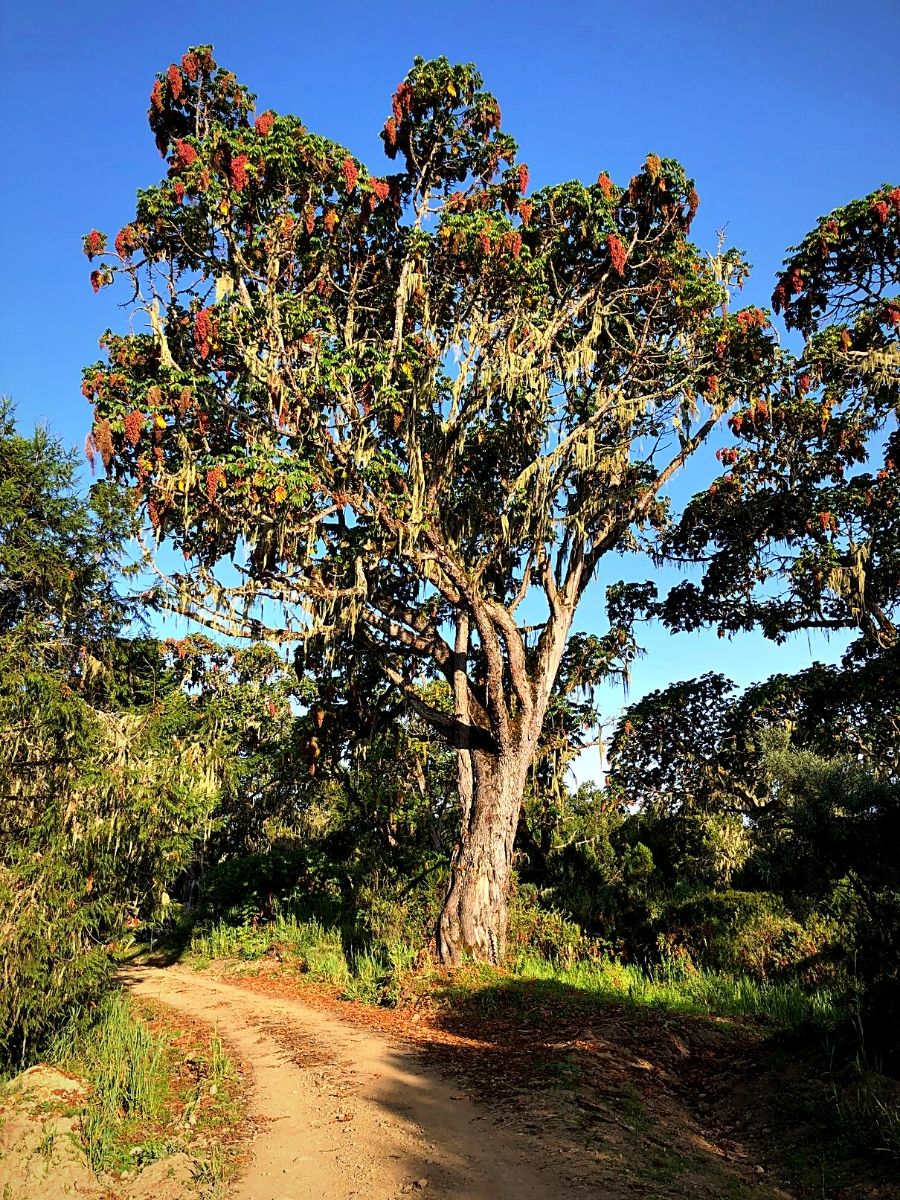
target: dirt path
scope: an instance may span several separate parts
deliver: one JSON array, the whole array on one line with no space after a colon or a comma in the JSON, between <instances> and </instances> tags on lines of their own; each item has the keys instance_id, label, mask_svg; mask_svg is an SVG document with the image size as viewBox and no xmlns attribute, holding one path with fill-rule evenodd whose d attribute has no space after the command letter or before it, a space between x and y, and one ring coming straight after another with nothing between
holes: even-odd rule
<instances>
[{"instance_id":1,"label":"dirt path","mask_svg":"<svg viewBox=\"0 0 900 1200\"><path fill-rule=\"evenodd\" d=\"M125 972L125 982L132 991L219 1026L220 1031L253 1072L251 1101L259 1129L253 1145L253 1161L231 1193L232 1200L388 1200L408 1194L459 1200L550 1200L557 1197L598 1197L601 1193L587 1180L568 1177L564 1160L553 1162L534 1158L526 1135L500 1123L492 1111L478 1107L446 1081L424 1069L412 1051L392 1044L374 1033L337 1020L295 1001L264 996L184 969L136 967Z\"/></svg>"}]
</instances>

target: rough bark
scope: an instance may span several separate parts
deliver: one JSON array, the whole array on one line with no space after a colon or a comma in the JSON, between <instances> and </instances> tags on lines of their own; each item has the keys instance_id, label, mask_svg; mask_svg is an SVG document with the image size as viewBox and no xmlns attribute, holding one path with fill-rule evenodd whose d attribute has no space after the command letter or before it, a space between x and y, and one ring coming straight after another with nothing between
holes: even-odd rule
<instances>
[{"instance_id":1,"label":"rough bark","mask_svg":"<svg viewBox=\"0 0 900 1200\"><path fill-rule=\"evenodd\" d=\"M440 959L446 965L457 965L467 957L498 964L505 955L507 927L507 902L512 865L513 846L523 794L533 748L529 745L511 754L491 755L474 751L470 757L474 785L469 809L451 863L449 888L437 929L437 946Z\"/></svg>"}]
</instances>

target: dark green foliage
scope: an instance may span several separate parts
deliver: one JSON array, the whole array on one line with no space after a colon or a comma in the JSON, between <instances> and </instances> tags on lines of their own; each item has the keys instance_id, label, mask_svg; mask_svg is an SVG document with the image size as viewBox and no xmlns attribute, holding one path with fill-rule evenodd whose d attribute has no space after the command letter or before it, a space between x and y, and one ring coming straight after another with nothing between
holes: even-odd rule
<instances>
[{"instance_id":1,"label":"dark green foliage","mask_svg":"<svg viewBox=\"0 0 900 1200\"><path fill-rule=\"evenodd\" d=\"M772 789L779 799L780 814L767 821L759 834L759 851L750 865L784 894L803 897L808 906L816 906L834 922L838 931L831 951L842 967L871 1045L896 1065L900 1063L897 1017L900 1013L900 862L896 853L900 840L900 783L876 777L860 763L845 759L824 759L806 751L781 751L770 755L768 762Z\"/></svg>"},{"instance_id":2,"label":"dark green foliage","mask_svg":"<svg viewBox=\"0 0 900 1200\"><path fill-rule=\"evenodd\" d=\"M0 935L4 982L0 992L0 1064L7 1066L33 1057L66 1014L96 998L110 971L109 944L139 912L166 903L165 887L190 861L197 829L207 819L216 790L214 764L158 647L148 639L127 637L129 608L117 595L117 556L127 517L110 506L107 488L100 487L89 504L76 493L73 458L41 430L29 438L17 434L8 407L0 417L0 784L4 818L0 832Z\"/></svg>"},{"instance_id":3,"label":"dark green foliage","mask_svg":"<svg viewBox=\"0 0 900 1200\"><path fill-rule=\"evenodd\" d=\"M694 964L770 978L793 974L812 986L827 981L843 995L846 1011L861 1020L872 1047L887 1058L897 1055L898 965L900 958L900 873L895 852L900 840L900 787L897 780L900 715L895 648L841 668L817 665L796 676L777 676L738 695L720 675L678 684L644 698L625 713L611 745L611 787L638 810L627 819L652 851L654 871L649 883L658 946L667 954L686 953Z\"/></svg>"},{"instance_id":4,"label":"dark green foliage","mask_svg":"<svg viewBox=\"0 0 900 1200\"><path fill-rule=\"evenodd\" d=\"M701 893L665 904L659 918L661 948L668 954L686 952L693 963L762 980L797 976L807 982L818 983L830 973L824 960L831 931L820 922L807 928L788 912L783 898L769 892L728 891Z\"/></svg>"}]
</instances>

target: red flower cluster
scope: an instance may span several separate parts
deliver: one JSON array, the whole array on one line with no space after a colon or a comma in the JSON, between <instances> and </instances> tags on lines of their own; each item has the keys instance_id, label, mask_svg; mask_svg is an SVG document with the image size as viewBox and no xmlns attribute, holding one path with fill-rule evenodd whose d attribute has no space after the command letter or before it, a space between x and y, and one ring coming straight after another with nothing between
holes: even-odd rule
<instances>
[{"instance_id":1,"label":"red flower cluster","mask_svg":"<svg viewBox=\"0 0 900 1200\"><path fill-rule=\"evenodd\" d=\"M896 327L900 327L900 304L890 302L887 305L885 311L885 317L888 323Z\"/></svg>"},{"instance_id":2,"label":"red flower cluster","mask_svg":"<svg viewBox=\"0 0 900 1200\"><path fill-rule=\"evenodd\" d=\"M479 235L478 241L483 254L488 255L491 253L491 241L489 236L485 231Z\"/></svg>"},{"instance_id":3,"label":"red flower cluster","mask_svg":"<svg viewBox=\"0 0 900 1200\"><path fill-rule=\"evenodd\" d=\"M150 98L152 106L161 112L164 107L164 94L162 81L157 78L152 89Z\"/></svg>"},{"instance_id":4,"label":"red flower cluster","mask_svg":"<svg viewBox=\"0 0 900 1200\"><path fill-rule=\"evenodd\" d=\"M779 283L772 295L772 301L775 311L779 312L787 307L788 303L788 294L784 283Z\"/></svg>"},{"instance_id":5,"label":"red flower cluster","mask_svg":"<svg viewBox=\"0 0 900 1200\"><path fill-rule=\"evenodd\" d=\"M125 417L124 426L125 439L132 447L136 446L138 442L145 423L144 415L140 410L134 409Z\"/></svg>"},{"instance_id":6,"label":"red flower cluster","mask_svg":"<svg viewBox=\"0 0 900 1200\"><path fill-rule=\"evenodd\" d=\"M270 133L275 121L275 115L270 111L266 111L258 116L255 122L255 128L257 133L261 136L266 136Z\"/></svg>"},{"instance_id":7,"label":"red flower cluster","mask_svg":"<svg viewBox=\"0 0 900 1200\"><path fill-rule=\"evenodd\" d=\"M130 225L126 225L117 235L115 239L115 248L118 255L123 261L130 257L139 244L134 227Z\"/></svg>"},{"instance_id":8,"label":"red flower cluster","mask_svg":"<svg viewBox=\"0 0 900 1200\"><path fill-rule=\"evenodd\" d=\"M295 226L295 218L289 214L285 216L282 225L282 233L285 238L289 238L292 236Z\"/></svg>"},{"instance_id":9,"label":"red flower cluster","mask_svg":"<svg viewBox=\"0 0 900 1200\"><path fill-rule=\"evenodd\" d=\"M836 519L832 513L827 511L817 513L821 529L825 531L829 530L833 531L837 529L837 523Z\"/></svg>"},{"instance_id":10,"label":"red flower cluster","mask_svg":"<svg viewBox=\"0 0 900 1200\"><path fill-rule=\"evenodd\" d=\"M198 158L198 153L196 149L188 143L181 139L175 141L175 152L180 166L187 167L191 166Z\"/></svg>"},{"instance_id":11,"label":"red flower cluster","mask_svg":"<svg viewBox=\"0 0 900 1200\"><path fill-rule=\"evenodd\" d=\"M391 117L386 122L384 128L385 140L388 147L392 149L397 145L397 122L395 118Z\"/></svg>"},{"instance_id":12,"label":"red flower cluster","mask_svg":"<svg viewBox=\"0 0 900 1200\"><path fill-rule=\"evenodd\" d=\"M343 163L342 169L345 183L348 193L352 193L355 189L358 177L358 173L356 165L351 157L347 156Z\"/></svg>"},{"instance_id":13,"label":"red flower cluster","mask_svg":"<svg viewBox=\"0 0 900 1200\"><path fill-rule=\"evenodd\" d=\"M111 427L109 421L105 419L95 424L92 432L95 445L100 452L105 468L109 466L114 454L114 447Z\"/></svg>"},{"instance_id":14,"label":"red flower cluster","mask_svg":"<svg viewBox=\"0 0 900 1200\"><path fill-rule=\"evenodd\" d=\"M373 179L371 182L372 191L377 197L379 201L385 201L388 197L390 193L390 186L386 180L380 179Z\"/></svg>"},{"instance_id":15,"label":"red flower cluster","mask_svg":"<svg viewBox=\"0 0 900 1200\"><path fill-rule=\"evenodd\" d=\"M305 210L305 227L307 234L311 236L313 234L315 227L315 212L313 208L309 207Z\"/></svg>"},{"instance_id":16,"label":"red flower cluster","mask_svg":"<svg viewBox=\"0 0 900 1200\"><path fill-rule=\"evenodd\" d=\"M506 235L505 243L513 258L518 258L521 252L522 244L522 238L520 232L514 231Z\"/></svg>"},{"instance_id":17,"label":"red flower cluster","mask_svg":"<svg viewBox=\"0 0 900 1200\"><path fill-rule=\"evenodd\" d=\"M168 68L167 75L173 101L177 101L182 93L184 80L180 70L174 63Z\"/></svg>"},{"instance_id":18,"label":"red flower cluster","mask_svg":"<svg viewBox=\"0 0 900 1200\"><path fill-rule=\"evenodd\" d=\"M332 209L328 209L323 218L323 223L327 232L332 233L337 223L337 213Z\"/></svg>"},{"instance_id":19,"label":"red flower cluster","mask_svg":"<svg viewBox=\"0 0 900 1200\"><path fill-rule=\"evenodd\" d=\"M605 198L609 198L615 190L613 182L605 171L598 177L597 184Z\"/></svg>"},{"instance_id":20,"label":"red flower cluster","mask_svg":"<svg viewBox=\"0 0 900 1200\"><path fill-rule=\"evenodd\" d=\"M185 193L185 185L180 181L176 181L174 185L174 192L177 205L182 203Z\"/></svg>"},{"instance_id":21,"label":"red flower cluster","mask_svg":"<svg viewBox=\"0 0 900 1200\"><path fill-rule=\"evenodd\" d=\"M196 314L194 322L194 341L201 358L205 359L209 356L211 349L210 342L215 333L216 325L215 317L210 309L203 309Z\"/></svg>"},{"instance_id":22,"label":"red flower cluster","mask_svg":"<svg viewBox=\"0 0 900 1200\"><path fill-rule=\"evenodd\" d=\"M523 163L518 166L518 181L520 193L524 195L527 191L529 179L529 170L527 165Z\"/></svg>"},{"instance_id":23,"label":"red flower cluster","mask_svg":"<svg viewBox=\"0 0 900 1200\"><path fill-rule=\"evenodd\" d=\"M610 255L610 261L613 268L620 277L624 276L624 271L627 258L627 253L624 246L619 238L616 234L609 234L606 240L607 247Z\"/></svg>"},{"instance_id":24,"label":"red flower cluster","mask_svg":"<svg viewBox=\"0 0 900 1200\"><path fill-rule=\"evenodd\" d=\"M530 223L533 211L533 204L529 201L523 201L519 203L517 211L522 221L523 225L527 227Z\"/></svg>"},{"instance_id":25,"label":"red flower cluster","mask_svg":"<svg viewBox=\"0 0 900 1200\"><path fill-rule=\"evenodd\" d=\"M803 276L799 268L794 268L790 274L788 282L792 293L796 295L802 293L804 285Z\"/></svg>"},{"instance_id":26,"label":"red flower cluster","mask_svg":"<svg viewBox=\"0 0 900 1200\"><path fill-rule=\"evenodd\" d=\"M688 220L692 221L698 210L700 202L700 198L696 190L692 188L688 195Z\"/></svg>"},{"instance_id":27,"label":"red flower cluster","mask_svg":"<svg viewBox=\"0 0 900 1200\"><path fill-rule=\"evenodd\" d=\"M106 236L96 230L91 230L90 233L83 238L83 246L84 252L90 261L94 256L103 252L106 246Z\"/></svg>"},{"instance_id":28,"label":"red flower cluster","mask_svg":"<svg viewBox=\"0 0 900 1200\"><path fill-rule=\"evenodd\" d=\"M413 96L413 89L411 85L404 81L399 84L392 100L392 109L395 119L398 124L402 121L404 115L406 115L410 112Z\"/></svg>"},{"instance_id":29,"label":"red flower cluster","mask_svg":"<svg viewBox=\"0 0 900 1200\"><path fill-rule=\"evenodd\" d=\"M220 465L210 469L206 474L206 491L207 497L210 503L215 502L217 491L219 486L225 479L225 471Z\"/></svg>"},{"instance_id":30,"label":"red flower cluster","mask_svg":"<svg viewBox=\"0 0 900 1200\"><path fill-rule=\"evenodd\" d=\"M95 293L99 292L102 282L101 272L97 270L90 273L90 283L92 288Z\"/></svg>"},{"instance_id":31,"label":"red flower cluster","mask_svg":"<svg viewBox=\"0 0 900 1200\"><path fill-rule=\"evenodd\" d=\"M241 192L248 183L248 178L247 167L249 160L248 156L244 155L240 155L232 159L230 167L230 176L233 187L237 192Z\"/></svg>"},{"instance_id":32,"label":"red flower cluster","mask_svg":"<svg viewBox=\"0 0 900 1200\"><path fill-rule=\"evenodd\" d=\"M713 395L717 394L719 387L719 380L717 376L712 374L706 378L705 385L706 394ZM717 455L718 458L722 453L721 451Z\"/></svg>"},{"instance_id":33,"label":"red flower cluster","mask_svg":"<svg viewBox=\"0 0 900 1200\"><path fill-rule=\"evenodd\" d=\"M802 395L809 391L811 386L811 376L807 373L802 373L797 380L797 386L798 392Z\"/></svg>"},{"instance_id":34,"label":"red flower cluster","mask_svg":"<svg viewBox=\"0 0 900 1200\"><path fill-rule=\"evenodd\" d=\"M736 319L740 328L745 330L756 327L764 327L768 321L763 309L751 307L738 313Z\"/></svg>"},{"instance_id":35,"label":"red flower cluster","mask_svg":"<svg viewBox=\"0 0 900 1200\"><path fill-rule=\"evenodd\" d=\"M197 79L199 72L199 63L196 55L192 52L188 52L183 57L181 61L183 69L189 80L194 81Z\"/></svg>"},{"instance_id":36,"label":"red flower cluster","mask_svg":"<svg viewBox=\"0 0 900 1200\"><path fill-rule=\"evenodd\" d=\"M738 458L738 450L735 448L725 448L717 451L716 456L722 464L729 466L734 465Z\"/></svg>"},{"instance_id":37,"label":"red flower cluster","mask_svg":"<svg viewBox=\"0 0 900 1200\"><path fill-rule=\"evenodd\" d=\"M889 208L887 202L883 200L878 200L871 205L871 210L881 224L885 224L888 218L889 212Z\"/></svg>"}]
</instances>

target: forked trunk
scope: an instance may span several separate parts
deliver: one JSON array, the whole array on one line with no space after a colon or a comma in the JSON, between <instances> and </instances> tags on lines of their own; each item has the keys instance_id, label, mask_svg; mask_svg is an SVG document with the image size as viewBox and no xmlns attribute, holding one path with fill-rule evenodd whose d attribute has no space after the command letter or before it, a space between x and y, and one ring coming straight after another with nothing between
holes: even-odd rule
<instances>
[{"instance_id":1,"label":"forked trunk","mask_svg":"<svg viewBox=\"0 0 900 1200\"><path fill-rule=\"evenodd\" d=\"M464 755L461 776L471 769L471 797L463 796L463 823L460 841L451 860L449 889L437 928L437 946L440 959L445 965L457 965L467 957L498 964L506 954L507 906L514 842L520 808L532 751L528 746L517 753L497 756L479 752Z\"/></svg>"}]
</instances>

